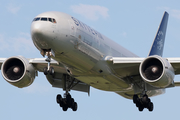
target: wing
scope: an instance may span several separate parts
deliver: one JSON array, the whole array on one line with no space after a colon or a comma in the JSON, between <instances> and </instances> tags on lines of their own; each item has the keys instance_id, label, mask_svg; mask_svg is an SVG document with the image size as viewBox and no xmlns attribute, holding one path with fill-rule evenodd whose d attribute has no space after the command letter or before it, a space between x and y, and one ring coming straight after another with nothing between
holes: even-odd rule
<instances>
[{"instance_id":1,"label":"wing","mask_svg":"<svg viewBox=\"0 0 180 120\"><path fill-rule=\"evenodd\" d=\"M7 58L0 58L0 69L3 63Z\"/></svg>"},{"instance_id":2,"label":"wing","mask_svg":"<svg viewBox=\"0 0 180 120\"><path fill-rule=\"evenodd\" d=\"M90 90L90 86L80 81L79 80L72 77L67 74L67 71L64 65L52 59L51 62L51 67L53 67L55 71L55 73L52 77L52 75L46 75L46 77L49 82L52 86L53 87L63 88L64 90L64 84L66 84L66 86L71 86L72 88L70 89L83 92L87 92L89 95ZM34 65L33 66L37 69L35 70L37 70L41 72L43 72L43 68L46 67L47 67L47 61L46 63L45 58L36 58L34 59L29 59L29 63ZM66 78L66 82L65 80Z\"/></svg>"},{"instance_id":3,"label":"wing","mask_svg":"<svg viewBox=\"0 0 180 120\"><path fill-rule=\"evenodd\" d=\"M123 77L140 76L139 69L141 62L146 58L140 58L136 57L138 58L132 57L132 58L130 57L126 58L128 57L122 58L124 57L113 57L106 60L109 65L110 66L113 73L119 76ZM180 74L180 58L166 58L167 61L171 64L174 69L175 75L176 75ZM176 86L180 86L180 82L175 82L174 85Z\"/></svg>"},{"instance_id":4,"label":"wing","mask_svg":"<svg viewBox=\"0 0 180 120\"><path fill-rule=\"evenodd\" d=\"M170 62L174 69L176 75L180 74L180 58L168 58L166 59Z\"/></svg>"},{"instance_id":5,"label":"wing","mask_svg":"<svg viewBox=\"0 0 180 120\"><path fill-rule=\"evenodd\" d=\"M46 67L47 67L47 61L46 63L45 58L35 58L33 59L29 59L29 63L33 65L36 70L40 72L43 72L43 68ZM57 73L67 73L66 70L62 64L60 64L56 61L52 59L51 61L51 65L55 70Z\"/></svg>"},{"instance_id":6,"label":"wing","mask_svg":"<svg viewBox=\"0 0 180 120\"><path fill-rule=\"evenodd\" d=\"M28 86L32 83L35 77L35 71L36 71L43 72L43 70L48 64L45 60L45 58L41 58L27 59L21 56L13 56L15 57L5 58L0 58L0 65L2 69L2 75L6 81L15 86L20 88ZM54 87L63 88L64 90L64 86L68 86L73 87L69 89L90 93L89 92L90 90L90 86L82 82L77 79L73 78L73 77L68 75L67 72L66 67L55 60L52 59L51 62L51 67L53 67L55 71L54 75L46 75L46 77L50 84ZM19 68L20 70L18 71L22 72L21 76L17 78L18 77L13 77L17 75L16 74L14 71L16 68L16 73ZM37 76L37 72L36 72L36 76ZM13 81L16 80L15 82ZM21 69L22 68L24 69Z\"/></svg>"},{"instance_id":7,"label":"wing","mask_svg":"<svg viewBox=\"0 0 180 120\"><path fill-rule=\"evenodd\" d=\"M125 77L130 76L139 75L139 67L141 63L145 58L127 57L129 58L125 57L113 57L109 59L108 58L107 62L111 68L112 72L115 74L117 74L121 76L121 77Z\"/></svg>"}]
</instances>

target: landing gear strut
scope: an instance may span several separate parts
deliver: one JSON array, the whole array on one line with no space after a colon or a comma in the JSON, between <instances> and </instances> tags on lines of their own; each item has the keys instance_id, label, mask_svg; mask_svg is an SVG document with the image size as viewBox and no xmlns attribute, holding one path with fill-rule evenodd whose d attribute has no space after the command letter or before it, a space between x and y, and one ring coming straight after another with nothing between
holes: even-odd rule
<instances>
[{"instance_id":1,"label":"landing gear strut","mask_svg":"<svg viewBox=\"0 0 180 120\"><path fill-rule=\"evenodd\" d=\"M56 98L57 103L61 106L59 107L62 107L63 111L67 111L68 108L70 108L74 111L77 111L77 107L78 107L76 102L74 101L74 97L73 99L69 93L65 93L64 96L64 98L62 98L62 97L59 93Z\"/></svg>"},{"instance_id":2,"label":"landing gear strut","mask_svg":"<svg viewBox=\"0 0 180 120\"><path fill-rule=\"evenodd\" d=\"M55 71L54 73L54 68L50 66L51 58L51 52L46 52L46 54L48 57L44 60L48 62L48 67L46 67L43 69L44 75L47 75L49 72L50 75L54 75Z\"/></svg>"},{"instance_id":3,"label":"landing gear strut","mask_svg":"<svg viewBox=\"0 0 180 120\"><path fill-rule=\"evenodd\" d=\"M66 74L63 74L63 79L62 77L63 83L63 90L67 92L63 95L65 96L63 98L59 93L56 97L56 99L57 103L61 106L59 107L62 107L63 111L67 111L68 108L70 108L74 111L77 111L77 106L78 108L77 102L75 102L74 98L72 98L69 92L71 89L79 83L79 81L78 81L74 78ZM48 75L48 73L53 76L54 76L54 68L50 66L51 61L51 57L52 55L54 56L52 52L54 51L50 50L45 50L47 51L43 51L42 53L43 57L46 53L47 59L46 57L45 61L48 62L48 66L43 69L44 75Z\"/></svg>"},{"instance_id":4,"label":"landing gear strut","mask_svg":"<svg viewBox=\"0 0 180 120\"><path fill-rule=\"evenodd\" d=\"M135 106L138 107L139 111L143 111L144 108L146 108L150 111L154 111L153 110L154 107L153 104L147 94L144 94L140 99L136 93L133 97L133 103L137 105Z\"/></svg>"},{"instance_id":5,"label":"landing gear strut","mask_svg":"<svg viewBox=\"0 0 180 120\"><path fill-rule=\"evenodd\" d=\"M61 106L59 107L62 107L63 111L67 111L68 108L70 108L74 111L78 111L77 110L78 107L77 102L75 102L74 98L72 98L69 92L69 91L80 82L76 81L76 79L68 75L63 75L63 90L66 91L63 98L62 97L59 93L56 98L57 103Z\"/></svg>"}]
</instances>

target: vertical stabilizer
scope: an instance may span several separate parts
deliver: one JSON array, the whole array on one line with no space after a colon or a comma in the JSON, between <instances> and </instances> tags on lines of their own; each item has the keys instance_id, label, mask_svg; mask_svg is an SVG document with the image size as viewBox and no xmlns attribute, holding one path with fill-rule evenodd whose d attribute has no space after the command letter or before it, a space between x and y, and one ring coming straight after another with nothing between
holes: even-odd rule
<instances>
[{"instance_id":1,"label":"vertical stabilizer","mask_svg":"<svg viewBox=\"0 0 180 120\"><path fill-rule=\"evenodd\" d=\"M165 10L163 17L159 26L158 30L154 39L154 41L152 45L151 49L148 56L156 55L161 56L163 55L163 51L165 39L166 31L168 21L168 17L169 15Z\"/></svg>"}]
</instances>

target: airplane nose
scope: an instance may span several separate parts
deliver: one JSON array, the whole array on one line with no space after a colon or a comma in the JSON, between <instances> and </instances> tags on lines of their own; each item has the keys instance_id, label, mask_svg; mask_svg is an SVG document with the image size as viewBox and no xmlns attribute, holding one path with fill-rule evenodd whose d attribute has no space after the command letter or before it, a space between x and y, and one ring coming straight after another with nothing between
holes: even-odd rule
<instances>
[{"instance_id":1,"label":"airplane nose","mask_svg":"<svg viewBox=\"0 0 180 120\"><path fill-rule=\"evenodd\" d=\"M31 35L33 42L34 43L36 47L43 49L49 49L50 46L48 45L50 41L48 40L50 40L49 37L50 37L47 30L46 31L47 27L46 25L39 22L34 22L33 24L32 22L31 29Z\"/></svg>"},{"instance_id":2,"label":"airplane nose","mask_svg":"<svg viewBox=\"0 0 180 120\"><path fill-rule=\"evenodd\" d=\"M32 23L31 28L31 35L34 36L38 35L42 35L42 31L43 33L42 29L43 31L42 26L40 23Z\"/></svg>"}]
</instances>

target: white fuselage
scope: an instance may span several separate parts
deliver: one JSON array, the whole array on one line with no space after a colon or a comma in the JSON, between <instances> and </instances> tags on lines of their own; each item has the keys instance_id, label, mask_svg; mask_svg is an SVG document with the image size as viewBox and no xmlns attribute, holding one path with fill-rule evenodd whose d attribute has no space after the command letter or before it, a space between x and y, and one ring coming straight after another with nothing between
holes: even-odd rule
<instances>
[{"instance_id":1,"label":"white fuselage","mask_svg":"<svg viewBox=\"0 0 180 120\"><path fill-rule=\"evenodd\" d=\"M114 42L95 30L73 17L67 14L59 12L48 12L40 14L36 17L32 23L31 29L31 33L32 39L35 45L40 52L44 50L50 50L50 49L54 52L54 56L51 57L60 63L64 65L70 70L70 74L75 77L75 78L96 88L103 90L119 92L133 92L133 88L132 85L127 83L123 78L124 76L117 75L113 74L112 70L108 65L105 60L112 56L115 57L137 57L136 55L130 52L118 44Z\"/></svg>"}]
</instances>

